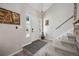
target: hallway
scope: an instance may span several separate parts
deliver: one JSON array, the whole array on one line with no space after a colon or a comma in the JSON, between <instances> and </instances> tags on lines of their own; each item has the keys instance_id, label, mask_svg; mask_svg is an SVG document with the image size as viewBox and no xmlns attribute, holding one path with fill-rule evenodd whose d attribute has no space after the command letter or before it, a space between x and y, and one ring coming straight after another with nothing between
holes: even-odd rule
<instances>
[{"instance_id":1,"label":"hallway","mask_svg":"<svg viewBox=\"0 0 79 59\"><path fill-rule=\"evenodd\" d=\"M79 56L79 3L0 3L0 56Z\"/></svg>"}]
</instances>

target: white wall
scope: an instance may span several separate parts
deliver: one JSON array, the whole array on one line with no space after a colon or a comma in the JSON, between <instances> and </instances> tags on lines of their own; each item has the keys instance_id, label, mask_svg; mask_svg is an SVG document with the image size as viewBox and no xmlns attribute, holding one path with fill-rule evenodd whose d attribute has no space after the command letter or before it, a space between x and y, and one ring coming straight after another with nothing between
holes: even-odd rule
<instances>
[{"instance_id":1,"label":"white wall","mask_svg":"<svg viewBox=\"0 0 79 59\"><path fill-rule=\"evenodd\" d=\"M20 14L21 18L20 21L21 19L21 25L19 26L23 28L16 29L16 25L6 24L0 24L0 55L9 55L15 52L20 49L26 44L26 45L30 43L29 42L31 43L34 39L35 41L35 35L38 34L38 30L39 24L37 23L38 21L37 14L39 13L36 14L35 10L30 7L28 8L27 4L14 4L16 3L12 4L9 4L5 3L7 4L3 3L5 4L0 4L0 7L10 10L16 12ZM26 30L25 32L26 28L26 21L25 23L27 14L29 14L31 18L32 22L33 20L32 24L34 25L32 25L34 28L34 32L32 36L34 37L32 41L32 37L31 39L26 39Z\"/></svg>"},{"instance_id":2,"label":"white wall","mask_svg":"<svg viewBox=\"0 0 79 59\"><path fill-rule=\"evenodd\" d=\"M73 23L72 25L73 19L70 20L63 25L59 28L56 30L56 26L57 27L70 17L73 15L73 4L68 3L70 4L66 3L64 4L60 3L62 4L57 3L59 4L54 4L47 12L44 20L49 19L49 26L45 26L45 30L44 28L45 34L46 32L51 39L52 39L57 37L69 30L73 28Z\"/></svg>"}]
</instances>

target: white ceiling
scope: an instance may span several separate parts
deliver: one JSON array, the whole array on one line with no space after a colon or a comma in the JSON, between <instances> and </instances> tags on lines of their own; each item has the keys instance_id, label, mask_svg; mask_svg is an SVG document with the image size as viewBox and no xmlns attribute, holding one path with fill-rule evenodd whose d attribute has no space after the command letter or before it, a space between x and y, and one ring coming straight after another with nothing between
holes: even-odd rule
<instances>
[{"instance_id":1,"label":"white ceiling","mask_svg":"<svg viewBox=\"0 0 79 59\"><path fill-rule=\"evenodd\" d=\"M29 3L30 6L39 11L45 11L52 6L53 3Z\"/></svg>"}]
</instances>

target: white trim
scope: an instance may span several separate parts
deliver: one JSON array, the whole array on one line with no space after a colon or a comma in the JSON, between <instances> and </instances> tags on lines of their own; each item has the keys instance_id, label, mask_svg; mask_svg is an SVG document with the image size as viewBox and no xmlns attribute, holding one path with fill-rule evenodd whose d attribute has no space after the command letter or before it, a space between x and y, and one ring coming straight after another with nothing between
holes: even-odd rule
<instances>
[{"instance_id":1,"label":"white trim","mask_svg":"<svg viewBox=\"0 0 79 59\"><path fill-rule=\"evenodd\" d=\"M15 52L7 56L12 56L23 50L24 49L19 49L21 50L18 50Z\"/></svg>"}]
</instances>

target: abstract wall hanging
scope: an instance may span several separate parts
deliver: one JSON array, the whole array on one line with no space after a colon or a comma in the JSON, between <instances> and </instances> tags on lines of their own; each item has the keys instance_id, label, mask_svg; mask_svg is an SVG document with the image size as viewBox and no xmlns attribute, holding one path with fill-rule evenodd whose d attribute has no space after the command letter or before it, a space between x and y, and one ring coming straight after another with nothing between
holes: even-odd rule
<instances>
[{"instance_id":1,"label":"abstract wall hanging","mask_svg":"<svg viewBox=\"0 0 79 59\"><path fill-rule=\"evenodd\" d=\"M5 8L0 8L0 23L7 24L11 24L20 25L20 14L16 13L17 12L13 12L9 10L3 9Z\"/></svg>"}]
</instances>

